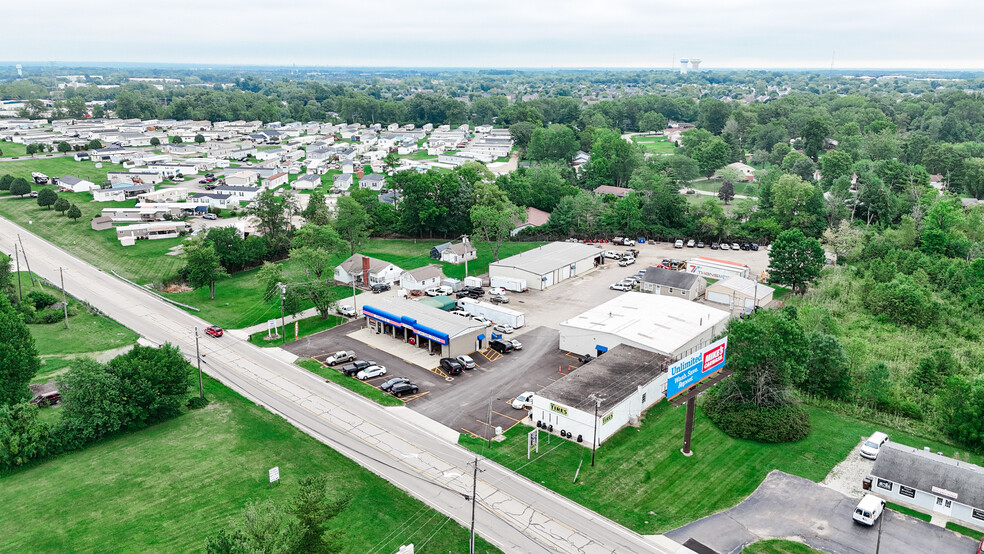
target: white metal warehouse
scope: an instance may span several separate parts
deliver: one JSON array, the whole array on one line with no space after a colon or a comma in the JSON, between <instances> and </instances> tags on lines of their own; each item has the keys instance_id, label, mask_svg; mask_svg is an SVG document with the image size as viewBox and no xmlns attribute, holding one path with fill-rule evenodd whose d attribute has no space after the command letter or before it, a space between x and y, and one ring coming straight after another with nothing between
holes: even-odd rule
<instances>
[{"instance_id":1,"label":"white metal warehouse","mask_svg":"<svg viewBox=\"0 0 984 554\"><path fill-rule=\"evenodd\" d=\"M723 333L730 317L729 313L716 308L675 297L634 292L627 292L560 324L560 349L581 355L599 355L622 343L676 359L692 353L708 345L719 335Z\"/></svg>"},{"instance_id":2,"label":"white metal warehouse","mask_svg":"<svg viewBox=\"0 0 984 554\"><path fill-rule=\"evenodd\" d=\"M534 395L530 417L531 423L553 434L570 433L571 439L590 448L596 432L598 446L626 425L637 422L645 410L666 396L668 357L627 345L620 345L549 385ZM596 416L594 411L600 399Z\"/></svg>"},{"instance_id":3,"label":"white metal warehouse","mask_svg":"<svg viewBox=\"0 0 984 554\"><path fill-rule=\"evenodd\" d=\"M507 278L525 280L527 288L531 290L542 290L575 276L583 274L595 268L598 264L603 263L602 252L599 246L570 242L554 242L490 264L489 269L490 279Z\"/></svg>"},{"instance_id":4,"label":"white metal warehouse","mask_svg":"<svg viewBox=\"0 0 984 554\"><path fill-rule=\"evenodd\" d=\"M705 295L708 301L729 306L730 309L739 308L751 308L757 306L765 306L773 300L774 289L770 286L737 276L733 276L715 283L707 287Z\"/></svg>"}]
</instances>

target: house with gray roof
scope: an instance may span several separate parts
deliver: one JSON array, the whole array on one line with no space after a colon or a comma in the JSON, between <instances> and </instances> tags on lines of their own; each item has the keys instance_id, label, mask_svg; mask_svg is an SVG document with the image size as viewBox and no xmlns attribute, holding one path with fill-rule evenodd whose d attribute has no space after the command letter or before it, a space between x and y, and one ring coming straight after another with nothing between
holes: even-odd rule
<instances>
[{"instance_id":1,"label":"house with gray roof","mask_svg":"<svg viewBox=\"0 0 984 554\"><path fill-rule=\"evenodd\" d=\"M423 267L405 271L400 275L400 286L405 289L421 291L431 287L440 286L445 276L441 267L433 264L429 264Z\"/></svg>"},{"instance_id":2,"label":"house with gray roof","mask_svg":"<svg viewBox=\"0 0 984 554\"><path fill-rule=\"evenodd\" d=\"M642 277L641 286L642 291L657 294L678 296L692 301L698 299L703 294L706 287L706 281L700 276L682 271L676 271L661 267L649 267Z\"/></svg>"},{"instance_id":3,"label":"house with gray roof","mask_svg":"<svg viewBox=\"0 0 984 554\"><path fill-rule=\"evenodd\" d=\"M366 189L374 191L379 191L386 186L385 176L378 173L374 173L365 176L359 180L359 189Z\"/></svg>"}]
</instances>

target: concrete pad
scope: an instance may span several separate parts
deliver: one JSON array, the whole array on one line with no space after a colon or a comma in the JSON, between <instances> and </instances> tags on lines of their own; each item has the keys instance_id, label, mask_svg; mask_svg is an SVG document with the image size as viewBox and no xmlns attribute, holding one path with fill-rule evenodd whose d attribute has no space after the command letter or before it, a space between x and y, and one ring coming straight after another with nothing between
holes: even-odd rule
<instances>
[{"instance_id":1,"label":"concrete pad","mask_svg":"<svg viewBox=\"0 0 984 554\"><path fill-rule=\"evenodd\" d=\"M429 370L438 367L440 358L436 355L431 355L425 348L419 348L385 334L373 332L367 328L362 328L347 335L347 336L377 349L385 351L392 355L400 358L406 362Z\"/></svg>"}]
</instances>

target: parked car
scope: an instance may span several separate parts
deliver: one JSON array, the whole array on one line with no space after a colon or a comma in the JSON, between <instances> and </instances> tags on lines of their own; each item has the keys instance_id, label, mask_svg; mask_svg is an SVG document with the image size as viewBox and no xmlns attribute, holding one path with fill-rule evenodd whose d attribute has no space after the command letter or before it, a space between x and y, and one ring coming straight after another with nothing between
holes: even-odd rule
<instances>
[{"instance_id":1,"label":"parked car","mask_svg":"<svg viewBox=\"0 0 984 554\"><path fill-rule=\"evenodd\" d=\"M625 258L619 261L618 264L621 267L626 267L635 263L636 262L635 258L629 257L630 258Z\"/></svg>"},{"instance_id":2,"label":"parked car","mask_svg":"<svg viewBox=\"0 0 984 554\"><path fill-rule=\"evenodd\" d=\"M469 355L460 355L455 358L462 366L465 369L473 369L477 366L475 362Z\"/></svg>"},{"instance_id":3,"label":"parked car","mask_svg":"<svg viewBox=\"0 0 984 554\"><path fill-rule=\"evenodd\" d=\"M485 290L481 287L476 287L463 287L463 291L479 296L483 296L485 294Z\"/></svg>"},{"instance_id":4,"label":"parked car","mask_svg":"<svg viewBox=\"0 0 984 554\"><path fill-rule=\"evenodd\" d=\"M883 444L889 441L888 435L882 432L874 432L862 446L860 450L860 456L873 460L877 458L880 448Z\"/></svg>"},{"instance_id":5,"label":"parked car","mask_svg":"<svg viewBox=\"0 0 984 554\"><path fill-rule=\"evenodd\" d=\"M975 554L984 554L984 538L983 536L977 548L977 553Z\"/></svg>"},{"instance_id":6,"label":"parked car","mask_svg":"<svg viewBox=\"0 0 984 554\"><path fill-rule=\"evenodd\" d=\"M512 352L516 348L509 342L505 341L501 339L495 339L490 342L490 348L500 353L505 354Z\"/></svg>"},{"instance_id":7,"label":"parked car","mask_svg":"<svg viewBox=\"0 0 984 554\"><path fill-rule=\"evenodd\" d=\"M61 399L60 393L57 391L49 391L51 392L42 393L35 396L29 403L42 407L48 407L60 403Z\"/></svg>"},{"instance_id":8,"label":"parked car","mask_svg":"<svg viewBox=\"0 0 984 554\"><path fill-rule=\"evenodd\" d=\"M509 339L508 342L510 342L513 346L515 350L522 350L522 343L519 341L515 339Z\"/></svg>"},{"instance_id":9,"label":"parked car","mask_svg":"<svg viewBox=\"0 0 984 554\"><path fill-rule=\"evenodd\" d=\"M384 283L378 283L371 286L371 291L374 293L379 293L391 290L391 285Z\"/></svg>"},{"instance_id":10,"label":"parked car","mask_svg":"<svg viewBox=\"0 0 984 554\"><path fill-rule=\"evenodd\" d=\"M696 245L697 248L705 248L705 243L702 241L698 241Z\"/></svg>"},{"instance_id":11,"label":"parked car","mask_svg":"<svg viewBox=\"0 0 984 554\"><path fill-rule=\"evenodd\" d=\"M430 287L432 288L425 289L425 293L427 296L434 297L441 295L441 293L438 287Z\"/></svg>"},{"instance_id":12,"label":"parked car","mask_svg":"<svg viewBox=\"0 0 984 554\"><path fill-rule=\"evenodd\" d=\"M493 325L493 322L485 317L483 316L477 315L473 317L474 322L475 321L483 324L487 327Z\"/></svg>"},{"instance_id":13,"label":"parked car","mask_svg":"<svg viewBox=\"0 0 984 554\"><path fill-rule=\"evenodd\" d=\"M506 294L506 290L504 288L500 287L494 287L488 290L489 294L493 295L494 296L501 295L505 295Z\"/></svg>"},{"instance_id":14,"label":"parked car","mask_svg":"<svg viewBox=\"0 0 984 554\"><path fill-rule=\"evenodd\" d=\"M397 397L401 397L408 394L417 394L419 390L418 386L410 382L401 382L396 384L390 389L390 393Z\"/></svg>"},{"instance_id":15,"label":"parked car","mask_svg":"<svg viewBox=\"0 0 984 554\"><path fill-rule=\"evenodd\" d=\"M472 292L467 290L462 290L455 293L455 297L459 299L466 298L474 298L475 293Z\"/></svg>"},{"instance_id":16,"label":"parked car","mask_svg":"<svg viewBox=\"0 0 984 554\"><path fill-rule=\"evenodd\" d=\"M355 360L355 353L352 351L338 351L328 356L325 361L325 364L330 365L334 365L345 362L349 362Z\"/></svg>"},{"instance_id":17,"label":"parked car","mask_svg":"<svg viewBox=\"0 0 984 554\"><path fill-rule=\"evenodd\" d=\"M611 250L610 250L603 252L603 256L607 258L613 258L611 259L617 258L619 257L619 253L615 251Z\"/></svg>"},{"instance_id":18,"label":"parked car","mask_svg":"<svg viewBox=\"0 0 984 554\"><path fill-rule=\"evenodd\" d=\"M759 244L755 243L751 243L751 245L750 246L752 251L758 251L760 247Z\"/></svg>"},{"instance_id":19,"label":"parked car","mask_svg":"<svg viewBox=\"0 0 984 554\"><path fill-rule=\"evenodd\" d=\"M624 291L622 292L630 291L632 290L631 286L630 286L626 284L619 283L615 283L609 286L611 290Z\"/></svg>"},{"instance_id":20,"label":"parked car","mask_svg":"<svg viewBox=\"0 0 984 554\"><path fill-rule=\"evenodd\" d=\"M344 366L340 368L340 371L347 376L355 376L362 370L372 366L376 365L374 361L355 361L352 363Z\"/></svg>"},{"instance_id":21,"label":"parked car","mask_svg":"<svg viewBox=\"0 0 984 554\"><path fill-rule=\"evenodd\" d=\"M720 245L720 249L723 250L730 250L731 248L729 244L727 243L721 243Z\"/></svg>"},{"instance_id":22,"label":"parked car","mask_svg":"<svg viewBox=\"0 0 984 554\"><path fill-rule=\"evenodd\" d=\"M740 245L736 242L732 242L734 243L731 243L731 249L734 250L738 250L740 249Z\"/></svg>"},{"instance_id":23,"label":"parked car","mask_svg":"<svg viewBox=\"0 0 984 554\"><path fill-rule=\"evenodd\" d=\"M209 335L216 338L223 336L223 328L216 326L209 326L205 328L204 332Z\"/></svg>"},{"instance_id":24,"label":"parked car","mask_svg":"<svg viewBox=\"0 0 984 554\"><path fill-rule=\"evenodd\" d=\"M529 391L521 394L514 399L511 404L514 409L532 408L532 400L534 396L534 393Z\"/></svg>"},{"instance_id":25,"label":"parked car","mask_svg":"<svg viewBox=\"0 0 984 554\"><path fill-rule=\"evenodd\" d=\"M592 355L588 354L590 355L580 356L578 357L578 361L582 363L587 363L596 359L596 357Z\"/></svg>"},{"instance_id":26,"label":"parked car","mask_svg":"<svg viewBox=\"0 0 984 554\"><path fill-rule=\"evenodd\" d=\"M341 315L348 317L356 317L356 311L354 307L349 305L338 305L337 312Z\"/></svg>"},{"instance_id":27,"label":"parked car","mask_svg":"<svg viewBox=\"0 0 984 554\"><path fill-rule=\"evenodd\" d=\"M747 251L751 250L751 244L746 242L740 244L740 246L741 250L745 250Z\"/></svg>"},{"instance_id":28,"label":"parked car","mask_svg":"<svg viewBox=\"0 0 984 554\"><path fill-rule=\"evenodd\" d=\"M372 365L356 373L357 378L364 381L370 379L382 376L386 374L386 367L379 365Z\"/></svg>"},{"instance_id":29,"label":"parked car","mask_svg":"<svg viewBox=\"0 0 984 554\"><path fill-rule=\"evenodd\" d=\"M710 247L712 250L716 250L720 248L720 246L718 242L712 242L710 246Z\"/></svg>"},{"instance_id":30,"label":"parked car","mask_svg":"<svg viewBox=\"0 0 984 554\"><path fill-rule=\"evenodd\" d=\"M636 245L636 241L634 239L628 238L623 238L622 243L622 245L627 246L632 246Z\"/></svg>"},{"instance_id":31,"label":"parked car","mask_svg":"<svg viewBox=\"0 0 984 554\"><path fill-rule=\"evenodd\" d=\"M671 260L669 265L669 269L674 270L681 270L686 268L686 262L677 260Z\"/></svg>"},{"instance_id":32,"label":"parked car","mask_svg":"<svg viewBox=\"0 0 984 554\"><path fill-rule=\"evenodd\" d=\"M440 363L440 367L443 371L449 375L457 375L462 373L463 367L456 359L452 358L441 358Z\"/></svg>"},{"instance_id":33,"label":"parked car","mask_svg":"<svg viewBox=\"0 0 984 554\"><path fill-rule=\"evenodd\" d=\"M687 242L686 246L690 248L692 248L696 246L696 243L694 239L689 239Z\"/></svg>"},{"instance_id":34,"label":"parked car","mask_svg":"<svg viewBox=\"0 0 984 554\"><path fill-rule=\"evenodd\" d=\"M865 525L872 526L882 514L886 505L886 501L878 497L871 494L866 494L856 507L853 517L854 521L861 523Z\"/></svg>"},{"instance_id":35,"label":"parked car","mask_svg":"<svg viewBox=\"0 0 984 554\"><path fill-rule=\"evenodd\" d=\"M450 312L451 314L464 317L470 317L470 314L466 311L461 309L457 309Z\"/></svg>"},{"instance_id":36,"label":"parked car","mask_svg":"<svg viewBox=\"0 0 984 554\"><path fill-rule=\"evenodd\" d=\"M674 248L682 248L684 247L684 243L683 240L677 239L674 243Z\"/></svg>"},{"instance_id":37,"label":"parked car","mask_svg":"<svg viewBox=\"0 0 984 554\"><path fill-rule=\"evenodd\" d=\"M500 304L504 304L509 303L509 299L507 296L503 295L496 295L492 297L491 297L490 301L493 303Z\"/></svg>"},{"instance_id":38,"label":"parked car","mask_svg":"<svg viewBox=\"0 0 984 554\"><path fill-rule=\"evenodd\" d=\"M382 391L388 391L396 385L402 383L406 383L410 382L410 379L405 377L395 377L386 381L379 386Z\"/></svg>"},{"instance_id":39,"label":"parked car","mask_svg":"<svg viewBox=\"0 0 984 554\"><path fill-rule=\"evenodd\" d=\"M505 324L498 324L493 327L493 330L499 332L508 334L513 333L515 329L511 325Z\"/></svg>"}]
</instances>

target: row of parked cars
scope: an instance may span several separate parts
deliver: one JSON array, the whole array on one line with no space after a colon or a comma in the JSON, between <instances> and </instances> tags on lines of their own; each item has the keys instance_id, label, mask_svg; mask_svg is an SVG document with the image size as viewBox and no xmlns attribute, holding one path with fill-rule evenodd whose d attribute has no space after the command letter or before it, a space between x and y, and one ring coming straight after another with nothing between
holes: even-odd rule
<instances>
[{"instance_id":1,"label":"row of parked cars","mask_svg":"<svg viewBox=\"0 0 984 554\"><path fill-rule=\"evenodd\" d=\"M328 356L325 361L326 365L335 366L346 363L337 369L347 376L354 377L363 381L387 375L387 368L371 360L357 360L354 351L338 351ZM398 377L384 382L380 388L384 391L399 397L409 394L415 394L419 393L419 387L406 378Z\"/></svg>"},{"instance_id":2,"label":"row of parked cars","mask_svg":"<svg viewBox=\"0 0 984 554\"><path fill-rule=\"evenodd\" d=\"M761 248L757 243L744 242L739 244L738 242L727 243L711 242L709 246L713 250L721 249L722 250L744 250L757 251ZM674 248L684 248L684 246L691 248L705 248L706 244L702 241L696 241L693 239L689 239L685 242L681 239L677 239L674 244Z\"/></svg>"},{"instance_id":3,"label":"row of parked cars","mask_svg":"<svg viewBox=\"0 0 984 554\"><path fill-rule=\"evenodd\" d=\"M631 275L609 286L611 290L623 291L630 291L638 286L647 270L640 270L635 274Z\"/></svg>"}]
</instances>

